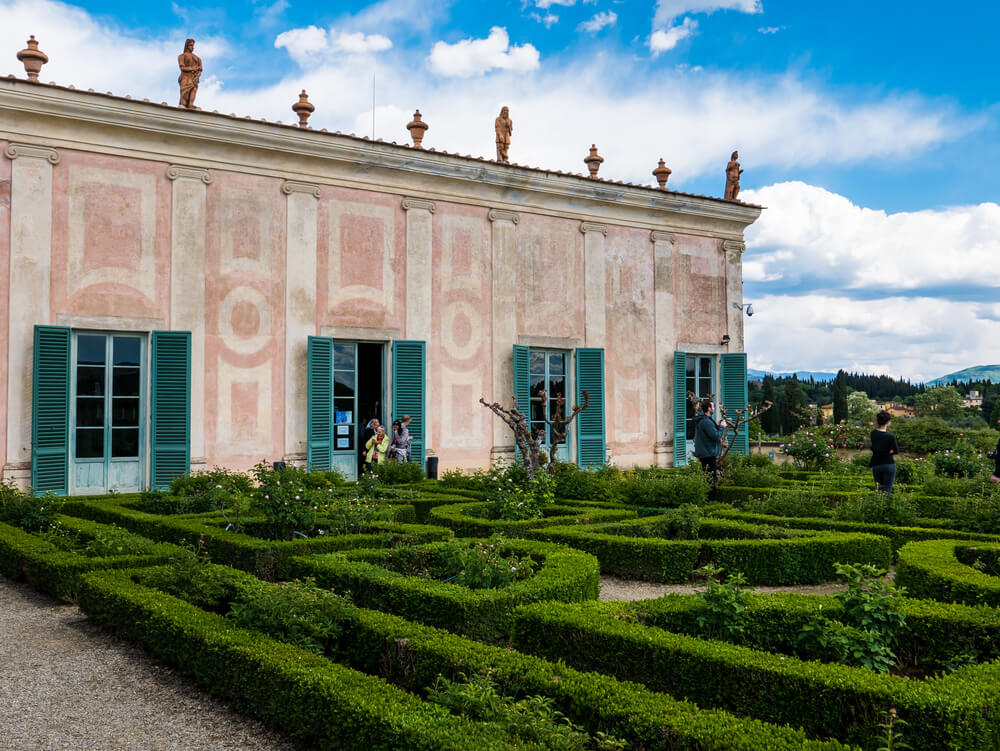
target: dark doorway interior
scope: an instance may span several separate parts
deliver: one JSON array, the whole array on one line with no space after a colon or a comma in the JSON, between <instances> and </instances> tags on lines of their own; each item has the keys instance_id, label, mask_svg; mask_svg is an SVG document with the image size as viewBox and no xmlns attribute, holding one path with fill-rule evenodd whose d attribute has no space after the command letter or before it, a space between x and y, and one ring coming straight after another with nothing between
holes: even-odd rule
<instances>
[{"instance_id":1,"label":"dark doorway interior","mask_svg":"<svg viewBox=\"0 0 1000 751\"><path fill-rule=\"evenodd\" d=\"M365 450L363 439L365 429L370 419L376 418L385 426L387 417L384 411L384 345L380 343L359 342L357 346L357 407L360 418L357 423L359 454L359 475L362 469Z\"/></svg>"}]
</instances>

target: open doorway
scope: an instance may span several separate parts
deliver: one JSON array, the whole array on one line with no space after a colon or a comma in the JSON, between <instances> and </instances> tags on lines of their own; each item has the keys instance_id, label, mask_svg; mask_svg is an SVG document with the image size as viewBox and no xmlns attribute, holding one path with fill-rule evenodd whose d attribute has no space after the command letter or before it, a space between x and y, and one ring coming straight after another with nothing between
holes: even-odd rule
<instances>
[{"instance_id":1,"label":"open doorway","mask_svg":"<svg viewBox=\"0 0 1000 751\"><path fill-rule=\"evenodd\" d=\"M358 467L359 475L363 467L365 448L363 437L366 425L373 418L378 419L381 424L386 425L388 414L385 408L385 347L384 343L358 342L357 347L357 410L359 418L357 423ZM391 426L386 426L387 431L391 430Z\"/></svg>"}]
</instances>

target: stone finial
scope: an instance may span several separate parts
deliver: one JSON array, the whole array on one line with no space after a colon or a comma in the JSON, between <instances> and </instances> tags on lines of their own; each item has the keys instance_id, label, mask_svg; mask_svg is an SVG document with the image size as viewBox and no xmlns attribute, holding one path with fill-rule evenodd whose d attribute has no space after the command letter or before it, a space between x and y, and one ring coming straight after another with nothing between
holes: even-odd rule
<instances>
[{"instance_id":1,"label":"stone finial","mask_svg":"<svg viewBox=\"0 0 1000 751\"><path fill-rule=\"evenodd\" d=\"M661 158L659 161L658 167L652 171L652 173L656 179L660 190L666 190L666 185L670 175L672 174L672 170L665 165L665 161Z\"/></svg>"},{"instance_id":2,"label":"stone finial","mask_svg":"<svg viewBox=\"0 0 1000 751\"><path fill-rule=\"evenodd\" d=\"M300 94L298 101L290 107L297 115L299 119L298 127L303 128L308 128L307 122L311 114L315 111L315 107L308 99L307 91L303 89Z\"/></svg>"},{"instance_id":3,"label":"stone finial","mask_svg":"<svg viewBox=\"0 0 1000 751\"><path fill-rule=\"evenodd\" d=\"M604 160L604 158L598 155L598 150L596 145L592 145L588 156L583 160L586 164L590 173L590 179L597 179L599 169Z\"/></svg>"},{"instance_id":4,"label":"stone finial","mask_svg":"<svg viewBox=\"0 0 1000 751\"><path fill-rule=\"evenodd\" d=\"M49 57L38 48L38 42L32 34L27 42L27 48L20 51L15 55L23 64L29 80L39 82L39 75L42 65L48 62Z\"/></svg>"},{"instance_id":5,"label":"stone finial","mask_svg":"<svg viewBox=\"0 0 1000 751\"><path fill-rule=\"evenodd\" d=\"M422 141L425 134L429 127L429 125L423 121L419 108L414 113L412 121L408 123L406 127L410 134L415 148L422 148Z\"/></svg>"}]
</instances>

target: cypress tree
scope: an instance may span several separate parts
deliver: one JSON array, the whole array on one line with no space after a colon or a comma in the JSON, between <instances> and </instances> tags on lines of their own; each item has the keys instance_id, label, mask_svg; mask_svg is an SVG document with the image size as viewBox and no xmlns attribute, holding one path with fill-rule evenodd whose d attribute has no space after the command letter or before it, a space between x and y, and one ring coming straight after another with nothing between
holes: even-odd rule
<instances>
[{"instance_id":1,"label":"cypress tree","mask_svg":"<svg viewBox=\"0 0 1000 751\"><path fill-rule=\"evenodd\" d=\"M847 373L843 370L839 370L835 379L833 392L834 396L833 403L833 421L836 425L847 419L848 414L847 405Z\"/></svg>"}]
</instances>

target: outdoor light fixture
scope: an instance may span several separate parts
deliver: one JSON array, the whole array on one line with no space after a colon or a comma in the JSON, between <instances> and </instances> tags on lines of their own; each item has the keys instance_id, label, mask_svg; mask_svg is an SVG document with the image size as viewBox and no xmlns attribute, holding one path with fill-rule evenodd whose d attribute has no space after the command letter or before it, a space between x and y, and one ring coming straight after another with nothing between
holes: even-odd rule
<instances>
[{"instance_id":1,"label":"outdoor light fixture","mask_svg":"<svg viewBox=\"0 0 1000 751\"><path fill-rule=\"evenodd\" d=\"M748 317L754 314L752 303L742 304L734 302L732 304L733 308L740 309L745 309L746 314Z\"/></svg>"},{"instance_id":2,"label":"outdoor light fixture","mask_svg":"<svg viewBox=\"0 0 1000 751\"><path fill-rule=\"evenodd\" d=\"M720 344L723 345L728 345L730 342L730 335L726 334L722 337Z\"/></svg>"}]
</instances>

